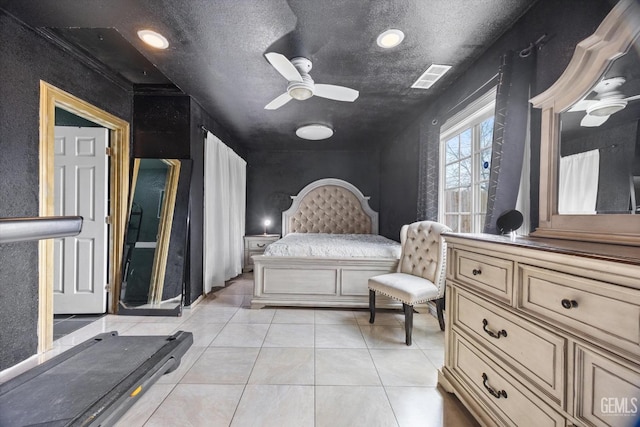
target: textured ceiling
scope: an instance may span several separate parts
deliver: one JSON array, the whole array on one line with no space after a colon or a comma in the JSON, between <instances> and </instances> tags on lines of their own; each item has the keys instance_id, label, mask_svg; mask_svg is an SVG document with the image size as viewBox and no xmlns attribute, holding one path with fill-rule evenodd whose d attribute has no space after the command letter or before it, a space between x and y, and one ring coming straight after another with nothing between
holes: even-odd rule
<instances>
[{"instance_id":1,"label":"textured ceiling","mask_svg":"<svg viewBox=\"0 0 640 427\"><path fill-rule=\"evenodd\" d=\"M404 1L312 0L66 0L44 1L0 0L1 7L30 26L72 45L81 45L94 63L104 63L128 83L168 89L173 85L190 95L247 148L298 149L303 147L340 149L371 146L388 140L397 133L494 41L510 27L535 1L529 0L408 0ZM286 90L287 82L264 58L266 52L278 52L288 57L305 56L313 62L311 75L316 82L346 86L358 90L361 94L355 102L341 102L315 97L305 101L293 100L276 111L263 110L265 105ZM410 89L411 84L433 63L452 65L452 70L430 90ZM336 132L330 140L314 142L300 140L294 134L296 127L311 123L323 123L332 127ZM142 28L154 29L166 36L170 44L169 50L161 51L146 47L135 35ZM388 28L399 28L407 35L400 46L386 51L375 44L377 35ZM128 42L135 50L126 54L118 55ZM93 39L97 33L103 34L101 41ZM136 49L144 58L136 57Z\"/></svg>"}]
</instances>

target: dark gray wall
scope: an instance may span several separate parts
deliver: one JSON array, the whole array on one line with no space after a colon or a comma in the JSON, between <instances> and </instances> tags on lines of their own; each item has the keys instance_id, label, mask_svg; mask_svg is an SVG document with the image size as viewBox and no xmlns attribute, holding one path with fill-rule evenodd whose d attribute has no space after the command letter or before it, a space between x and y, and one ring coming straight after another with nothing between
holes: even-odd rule
<instances>
[{"instance_id":1,"label":"dark gray wall","mask_svg":"<svg viewBox=\"0 0 640 427\"><path fill-rule=\"evenodd\" d=\"M185 95L143 95L137 94L134 98L133 121L133 145L132 156L140 158L188 159L190 156L189 131L190 97Z\"/></svg>"},{"instance_id":2,"label":"dark gray wall","mask_svg":"<svg viewBox=\"0 0 640 427\"><path fill-rule=\"evenodd\" d=\"M0 100L0 206L0 217L31 217L39 215L39 85L41 79L127 121L131 121L132 94L125 89L110 82L76 61L0 10ZM38 285L38 265L37 242L0 244L0 371L35 354L37 347Z\"/></svg>"},{"instance_id":3,"label":"dark gray wall","mask_svg":"<svg viewBox=\"0 0 640 427\"><path fill-rule=\"evenodd\" d=\"M404 132L382 150L380 173L380 235L399 241L400 228L405 224L410 223L416 220L418 196L418 187L419 169L417 159L419 159L419 146L416 142L420 140L420 123L413 123Z\"/></svg>"},{"instance_id":4,"label":"dark gray wall","mask_svg":"<svg viewBox=\"0 0 640 427\"><path fill-rule=\"evenodd\" d=\"M416 132L415 125L410 126L393 140L393 144L383 151L380 168L385 178L384 185L387 190L382 192L381 209L383 213L385 234L390 234L403 222L419 219L437 219L438 154L438 128L450 117L484 92L481 88L494 77L498 70L500 57L508 50L520 51L545 33L550 39L538 53L533 95L540 93L550 87L563 72L572 56L577 43L592 34L614 4L606 0L563 1L549 0L540 0L510 29L476 60L462 76L448 86L435 102L424 106L423 112L417 112L414 123L420 123L420 133ZM538 110L533 110L531 120L531 219L533 228L538 222L540 126L540 116ZM418 193L417 209L412 203L399 204L397 199L387 193L400 189L409 194ZM398 164L399 153L394 152L397 147L403 147L411 153L420 152L420 157L412 159L401 168ZM421 167L420 181L415 179L415 171ZM419 194L419 190L428 195Z\"/></svg>"},{"instance_id":5,"label":"dark gray wall","mask_svg":"<svg viewBox=\"0 0 640 427\"><path fill-rule=\"evenodd\" d=\"M281 213L291 205L290 195L295 195L309 183L322 178L338 178L354 184L365 196L370 196L370 205L374 211L378 211L380 202L379 187L379 154L374 151L302 151L250 151L247 157L247 201L246 234L263 234L263 218L268 217L273 221L268 231L272 233L281 233Z\"/></svg>"}]
</instances>

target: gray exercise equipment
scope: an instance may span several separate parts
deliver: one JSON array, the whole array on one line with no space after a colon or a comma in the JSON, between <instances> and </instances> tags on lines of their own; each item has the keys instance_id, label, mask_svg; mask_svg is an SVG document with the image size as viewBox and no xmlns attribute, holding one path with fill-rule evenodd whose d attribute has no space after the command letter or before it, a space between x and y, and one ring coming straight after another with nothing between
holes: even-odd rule
<instances>
[{"instance_id":1,"label":"gray exercise equipment","mask_svg":"<svg viewBox=\"0 0 640 427\"><path fill-rule=\"evenodd\" d=\"M161 376L174 370L179 366L181 358L193 342L192 333L180 331L170 336L119 336L117 332L112 332L100 334L0 385L0 426L14 427L25 426L109 426L114 424Z\"/></svg>"},{"instance_id":2,"label":"gray exercise equipment","mask_svg":"<svg viewBox=\"0 0 640 427\"><path fill-rule=\"evenodd\" d=\"M111 426L163 375L171 372L179 366L182 357L193 343L193 333L180 331L170 336L119 336L117 331L100 334L82 343L0 385L0 427L45 426L50 427L73 426ZM82 217L39 217L35 218L0 218L0 243L8 243L78 235L82 227Z\"/></svg>"}]
</instances>

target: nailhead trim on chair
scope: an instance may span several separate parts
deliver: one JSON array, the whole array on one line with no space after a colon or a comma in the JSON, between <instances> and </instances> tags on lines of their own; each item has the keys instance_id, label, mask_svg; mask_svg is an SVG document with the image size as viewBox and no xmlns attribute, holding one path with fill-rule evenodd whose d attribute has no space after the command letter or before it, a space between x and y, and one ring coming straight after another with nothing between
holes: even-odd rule
<instances>
[{"instance_id":1,"label":"nailhead trim on chair","mask_svg":"<svg viewBox=\"0 0 640 427\"><path fill-rule=\"evenodd\" d=\"M416 301L412 303L403 300L394 295L391 295L383 291L377 290L376 288L375 292L382 295L392 298L401 302L408 305L414 305L433 300L433 298L424 299Z\"/></svg>"}]
</instances>

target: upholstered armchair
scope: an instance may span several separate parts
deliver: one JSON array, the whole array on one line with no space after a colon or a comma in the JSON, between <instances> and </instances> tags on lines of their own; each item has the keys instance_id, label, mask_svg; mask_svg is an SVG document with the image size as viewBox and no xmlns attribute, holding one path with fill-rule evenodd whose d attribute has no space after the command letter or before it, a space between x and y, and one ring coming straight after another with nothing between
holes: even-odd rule
<instances>
[{"instance_id":1,"label":"upholstered armchair","mask_svg":"<svg viewBox=\"0 0 640 427\"><path fill-rule=\"evenodd\" d=\"M437 314L441 330L444 330L444 320L443 316L446 267L446 244L442 233L452 231L446 226L437 222L427 221L421 221L403 226L400 233L402 254L398 265L397 272L374 276L368 280L369 295L370 323L374 323L375 317L375 297L377 292L402 302L405 316L406 345L411 345L411 338L413 326L413 305L436 299Z\"/></svg>"}]
</instances>

